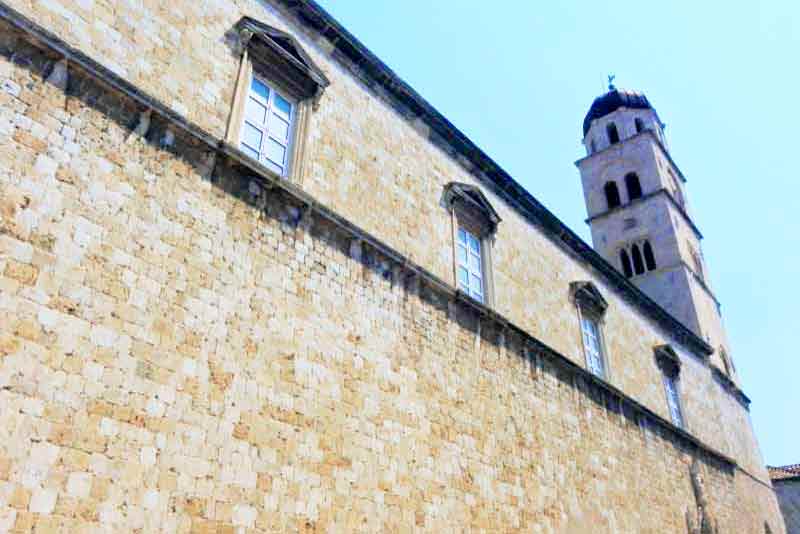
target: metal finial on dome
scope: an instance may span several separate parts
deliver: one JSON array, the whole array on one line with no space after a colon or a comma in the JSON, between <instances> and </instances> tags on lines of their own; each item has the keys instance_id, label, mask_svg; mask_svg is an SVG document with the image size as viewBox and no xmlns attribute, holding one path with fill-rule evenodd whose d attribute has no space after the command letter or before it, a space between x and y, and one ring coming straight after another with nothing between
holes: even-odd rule
<instances>
[{"instance_id":1,"label":"metal finial on dome","mask_svg":"<svg viewBox=\"0 0 800 534\"><path fill-rule=\"evenodd\" d=\"M608 80L608 87L609 91L613 91L617 89L613 83L613 82L616 76L613 74L611 74L607 76Z\"/></svg>"}]
</instances>

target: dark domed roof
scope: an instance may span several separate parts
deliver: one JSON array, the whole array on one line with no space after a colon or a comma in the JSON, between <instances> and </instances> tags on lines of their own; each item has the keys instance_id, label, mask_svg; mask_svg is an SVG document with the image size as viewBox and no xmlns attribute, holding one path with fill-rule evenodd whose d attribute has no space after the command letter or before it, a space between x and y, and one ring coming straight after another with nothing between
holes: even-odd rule
<instances>
[{"instance_id":1,"label":"dark domed roof","mask_svg":"<svg viewBox=\"0 0 800 534\"><path fill-rule=\"evenodd\" d=\"M612 88L609 92L595 99L584 119L583 126L584 137L587 133L593 120L603 117L622 107L633 109L653 109L647 98L644 94L636 92Z\"/></svg>"}]
</instances>

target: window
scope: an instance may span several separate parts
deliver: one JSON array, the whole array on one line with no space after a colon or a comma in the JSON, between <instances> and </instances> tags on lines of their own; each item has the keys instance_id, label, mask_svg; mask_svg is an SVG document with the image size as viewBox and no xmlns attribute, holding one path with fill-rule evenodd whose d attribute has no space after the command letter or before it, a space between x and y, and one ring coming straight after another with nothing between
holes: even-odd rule
<instances>
[{"instance_id":1,"label":"window","mask_svg":"<svg viewBox=\"0 0 800 534\"><path fill-rule=\"evenodd\" d=\"M468 184L452 182L445 187L443 202L451 213L453 229L454 281L457 288L468 296L485 305L491 305L493 297L491 259L491 246L500 218L479 188Z\"/></svg>"},{"instance_id":2,"label":"window","mask_svg":"<svg viewBox=\"0 0 800 534\"><path fill-rule=\"evenodd\" d=\"M643 132L645 130L644 123L641 118L637 117L634 119L636 132L639 133Z\"/></svg>"},{"instance_id":3,"label":"window","mask_svg":"<svg viewBox=\"0 0 800 534\"><path fill-rule=\"evenodd\" d=\"M253 75L245 107L244 122L242 128L240 149L247 154L282 176L286 174L294 113L295 105L287 98Z\"/></svg>"},{"instance_id":4,"label":"window","mask_svg":"<svg viewBox=\"0 0 800 534\"><path fill-rule=\"evenodd\" d=\"M323 73L314 63L291 35L248 17L242 17L233 29L237 35L241 61L233 105L225 141L281 177L301 176L306 128L310 111L330 83Z\"/></svg>"},{"instance_id":5,"label":"window","mask_svg":"<svg viewBox=\"0 0 800 534\"><path fill-rule=\"evenodd\" d=\"M631 252L632 254L634 271L636 275L643 274L645 270L641 253L638 245L634 244L631 248Z\"/></svg>"},{"instance_id":6,"label":"window","mask_svg":"<svg viewBox=\"0 0 800 534\"><path fill-rule=\"evenodd\" d=\"M581 319L581 327L587 366L592 373L601 378L605 378L605 371L600 338L600 332L597 320L590 316L584 315Z\"/></svg>"},{"instance_id":7,"label":"window","mask_svg":"<svg viewBox=\"0 0 800 534\"><path fill-rule=\"evenodd\" d=\"M590 142L590 154L591 154L595 153L597 149L596 147L596 143L594 138L592 138Z\"/></svg>"},{"instance_id":8,"label":"window","mask_svg":"<svg viewBox=\"0 0 800 534\"><path fill-rule=\"evenodd\" d=\"M577 307L580 324L581 337L587 368L591 373L600 378L607 379L608 375L607 366L607 361L602 333L602 320L608 305L592 282L573 282L570 286L571 295Z\"/></svg>"},{"instance_id":9,"label":"window","mask_svg":"<svg viewBox=\"0 0 800 534\"><path fill-rule=\"evenodd\" d=\"M656 269L656 263L654 255L653 250L649 241L645 241L643 247L643 251L645 263L646 267L648 271L652 271Z\"/></svg>"},{"instance_id":10,"label":"window","mask_svg":"<svg viewBox=\"0 0 800 534\"><path fill-rule=\"evenodd\" d=\"M630 258L626 250L622 249L620 252L620 258L623 272L627 278L631 278L633 276L633 272L631 263Z\"/></svg>"},{"instance_id":11,"label":"window","mask_svg":"<svg viewBox=\"0 0 800 534\"><path fill-rule=\"evenodd\" d=\"M620 258L623 272L626 277L630 278L634 276L643 274L647 271L652 271L656 270L657 266L652 246L647 239L645 239L626 246L620 249Z\"/></svg>"},{"instance_id":12,"label":"window","mask_svg":"<svg viewBox=\"0 0 800 534\"><path fill-rule=\"evenodd\" d=\"M458 286L463 291L480 302L484 302L482 254L480 240L470 232L463 228L459 228L457 235L457 264Z\"/></svg>"},{"instance_id":13,"label":"window","mask_svg":"<svg viewBox=\"0 0 800 534\"><path fill-rule=\"evenodd\" d=\"M610 181L605 184L604 189L608 207L609 210L621 205L620 197L616 182Z\"/></svg>"},{"instance_id":14,"label":"window","mask_svg":"<svg viewBox=\"0 0 800 534\"><path fill-rule=\"evenodd\" d=\"M606 129L610 145L611 144L615 144L620 141L619 134L615 123L612 122L607 125Z\"/></svg>"},{"instance_id":15,"label":"window","mask_svg":"<svg viewBox=\"0 0 800 534\"><path fill-rule=\"evenodd\" d=\"M694 265L695 274L702 280L704 280L704 271L703 266L702 259L699 252L695 248L690 246L691 254Z\"/></svg>"},{"instance_id":16,"label":"window","mask_svg":"<svg viewBox=\"0 0 800 534\"><path fill-rule=\"evenodd\" d=\"M681 364L680 359L674 349L668 345L663 345L655 348L656 361L661 371L668 411L673 424L681 428L685 428L685 421L683 413L679 384L679 378Z\"/></svg>"},{"instance_id":17,"label":"window","mask_svg":"<svg viewBox=\"0 0 800 534\"><path fill-rule=\"evenodd\" d=\"M625 181L628 194L628 198L630 202L631 201L642 197L642 190L639 178L636 173L628 173L625 177Z\"/></svg>"},{"instance_id":18,"label":"window","mask_svg":"<svg viewBox=\"0 0 800 534\"><path fill-rule=\"evenodd\" d=\"M677 376L671 376L664 373L664 383L666 394L669 412L673 423L680 428L684 428L684 422L681 407Z\"/></svg>"}]
</instances>

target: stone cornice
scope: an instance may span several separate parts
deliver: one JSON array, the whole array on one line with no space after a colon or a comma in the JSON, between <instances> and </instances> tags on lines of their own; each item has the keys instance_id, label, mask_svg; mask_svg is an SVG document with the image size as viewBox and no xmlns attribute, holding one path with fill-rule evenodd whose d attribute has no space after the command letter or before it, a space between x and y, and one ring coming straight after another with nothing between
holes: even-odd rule
<instances>
[{"instance_id":1,"label":"stone cornice","mask_svg":"<svg viewBox=\"0 0 800 534\"><path fill-rule=\"evenodd\" d=\"M565 371L576 380L595 386L637 416L658 426L675 439L696 452L707 455L732 469L737 470L765 485L770 486L740 466L737 461L675 425L611 384L605 382L554 349L548 346L492 309L476 301L372 235L317 201L307 193L233 147L180 116L157 99L139 90L133 85L9 7L0 1L0 18L24 34L30 43L61 60L67 59L71 68L76 69L99 84L132 100L153 116L151 120L164 122L193 141L204 145L219 159L240 167L268 189L280 190L296 203L305 206L305 211L331 222L360 243L364 243L402 270L406 279L417 278L429 289L476 314L481 322L487 323L498 331L516 335L531 352L526 351L532 359L547 358L552 364ZM572 246L586 245L580 240Z\"/></svg>"},{"instance_id":2,"label":"stone cornice","mask_svg":"<svg viewBox=\"0 0 800 534\"><path fill-rule=\"evenodd\" d=\"M411 122L421 121L430 128L429 140L463 164L486 187L491 190L516 210L531 224L541 229L558 245L564 247L588 264L616 290L693 351L705 358L715 350L637 288L509 175L495 162L342 26L313 0L273 0L302 24L328 40L332 47L331 55L355 77L387 101L398 113Z\"/></svg>"},{"instance_id":3,"label":"stone cornice","mask_svg":"<svg viewBox=\"0 0 800 534\"><path fill-rule=\"evenodd\" d=\"M629 207L634 206L648 199L662 194L665 195L672 205L681 215L693 231L699 240L703 240L703 236L688 214L675 199L671 192L665 188L661 188L644 195L627 203L596 214L586 219L585 222L588 224L594 221L622 211Z\"/></svg>"},{"instance_id":4,"label":"stone cornice","mask_svg":"<svg viewBox=\"0 0 800 534\"><path fill-rule=\"evenodd\" d=\"M623 140L619 143L615 143L593 153L583 157L575 161L575 165L578 166L584 161L594 156L619 147L626 141L630 139L634 139L641 136L650 136L676 172L682 181L684 183L688 182L682 172L673 159L670 153L666 147L655 133L648 129L644 130L644 131L637 133L630 137Z\"/></svg>"},{"instance_id":5,"label":"stone cornice","mask_svg":"<svg viewBox=\"0 0 800 534\"><path fill-rule=\"evenodd\" d=\"M745 408L749 410L749 406L751 402L750 398L738 387L734 381L715 365L711 365L712 376L719 382L726 391L730 394Z\"/></svg>"}]
</instances>

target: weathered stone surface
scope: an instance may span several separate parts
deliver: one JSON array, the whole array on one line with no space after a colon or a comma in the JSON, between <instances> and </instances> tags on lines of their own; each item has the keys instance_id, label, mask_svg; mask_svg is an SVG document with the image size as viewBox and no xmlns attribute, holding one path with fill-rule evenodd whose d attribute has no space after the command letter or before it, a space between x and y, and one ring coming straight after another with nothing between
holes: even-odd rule
<instances>
[{"instance_id":1,"label":"weathered stone surface","mask_svg":"<svg viewBox=\"0 0 800 534\"><path fill-rule=\"evenodd\" d=\"M178 134L167 146L138 137L126 143L143 110L78 72L70 71L68 95L44 82L51 59L17 41L14 50L1 46L0 73L21 90L0 108L0 117L13 126L0 130L0 200L3 212L0 254L0 446L1 519L19 530L232 532L237 528L259 531L384 531L683 532L688 511L698 510L689 467L696 462L706 481L707 512L724 532L763 532L764 520L783 533L771 488L693 445L550 357L531 354L521 340L447 299L398 265L386 270L367 244L352 256L353 235L312 213L299 225L300 205L282 191L251 192L252 173L209 163L208 151ZM334 80L311 120L308 173L303 188L444 280L452 278L449 220L438 204L442 186L451 180L478 182L342 70L307 36L297 33ZM66 37L106 65L220 134L238 64L220 41L241 11L225 1L199 13L180 2L171 10L121 3L114 7L67 1L11 2L53 31L67 19ZM593 279L610 301L606 326L611 359L611 383L657 415L668 416L652 346L676 342L604 284L603 280L487 191L502 219L495 252L498 311L583 367L577 316L567 297L569 281ZM706 363L678 346L683 361L689 431L759 476L760 460L746 412L713 382ZM280 27L290 26L278 13L248 2L247 7ZM153 115L148 131L164 129Z\"/></svg>"}]
</instances>

